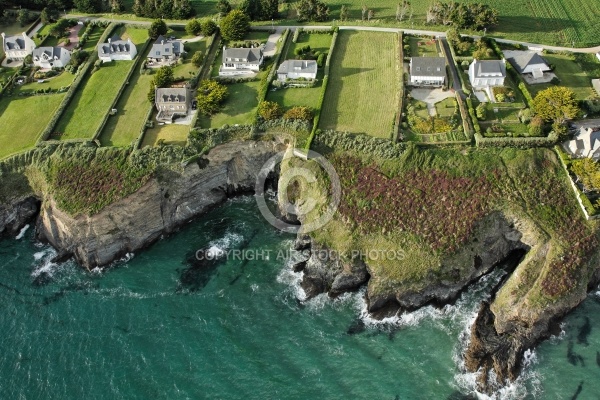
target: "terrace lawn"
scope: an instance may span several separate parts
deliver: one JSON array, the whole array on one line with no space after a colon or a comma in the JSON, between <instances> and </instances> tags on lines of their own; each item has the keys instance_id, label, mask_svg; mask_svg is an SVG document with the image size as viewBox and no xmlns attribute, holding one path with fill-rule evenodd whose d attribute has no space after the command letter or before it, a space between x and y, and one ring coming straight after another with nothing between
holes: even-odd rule
<instances>
[{"instance_id":1,"label":"terrace lawn","mask_svg":"<svg viewBox=\"0 0 600 400\"><path fill-rule=\"evenodd\" d=\"M431 39L409 36L409 43L411 50L410 56L413 57L427 56L428 57L439 57L439 53L437 47L436 41Z\"/></svg>"},{"instance_id":2,"label":"terrace lawn","mask_svg":"<svg viewBox=\"0 0 600 400\"><path fill-rule=\"evenodd\" d=\"M74 97L65 111L55 131L61 133L60 139L91 138L95 131L101 123L104 117L108 112L130 68L135 61L115 61L103 64L99 70L85 78Z\"/></svg>"},{"instance_id":3,"label":"terrace lawn","mask_svg":"<svg viewBox=\"0 0 600 400\"><path fill-rule=\"evenodd\" d=\"M276 102L285 108L290 108L296 106L305 106L315 110L319 108L319 103L321 92L323 75L321 70L318 74L319 83L314 88L294 88L280 89L274 92L270 90L267 95L267 100Z\"/></svg>"},{"instance_id":4,"label":"terrace lawn","mask_svg":"<svg viewBox=\"0 0 600 400\"><path fill-rule=\"evenodd\" d=\"M321 128L358 133L367 133L376 137L389 138L398 103L398 69L397 61L398 53L398 35L378 32L358 32L340 31L334 51L330 72L330 77L321 116Z\"/></svg>"},{"instance_id":5,"label":"terrace lawn","mask_svg":"<svg viewBox=\"0 0 600 400\"><path fill-rule=\"evenodd\" d=\"M94 51L96 50L96 46L100 38L104 32L105 28L96 26L91 29L89 28L85 30L88 32L88 38L86 42L83 47L83 50L90 52Z\"/></svg>"},{"instance_id":6,"label":"terrace lawn","mask_svg":"<svg viewBox=\"0 0 600 400\"><path fill-rule=\"evenodd\" d=\"M21 151L34 146L40 134L45 128L59 106L65 94L55 94L38 96L3 98L0 102L0 141L0 159L16 152Z\"/></svg>"},{"instance_id":7,"label":"terrace lawn","mask_svg":"<svg viewBox=\"0 0 600 400\"><path fill-rule=\"evenodd\" d=\"M159 140L163 139L165 144L171 144L184 146L186 144L188 135L191 127L187 125L169 124L167 125L155 125L153 128L147 129L142 142L142 147L158 145L157 144ZM154 114L152 118L153 118L157 115Z\"/></svg>"},{"instance_id":8,"label":"terrace lawn","mask_svg":"<svg viewBox=\"0 0 600 400\"><path fill-rule=\"evenodd\" d=\"M444 118L451 118L454 113L455 106L454 105L457 99L453 98L447 98L435 104L436 111L438 116Z\"/></svg>"},{"instance_id":9,"label":"terrace lawn","mask_svg":"<svg viewBox=\"0 0 600 400\"><path fill-rule=\"evenodd\" d=\"M31 91L43 89L43 90L50 89L58 89L69 86L74 80L75 76L69 72L63 71L60 75L50 78L44 79L44 83L39 83L36 81L22 85L15 85L15 94L23 91Z\"/></svg>"},{"instance_id":10,"label":"terrace lawn","mask_svg":"<svg viewBox=\"0 0 600 400\"><path fill-rule=\"evenodd\" d=\"M591 78L570 56L555 54L546 54L542 56L547 60L548 63L555 65L555 73L560 80L559 85L568 87L574 91L577 99L582 100L594 95L595 93L591 85ZM532 96L535 96L540 91L554 85L549 83L547 84L538 84L529 86Z\"/></svg>"}]
</instances>

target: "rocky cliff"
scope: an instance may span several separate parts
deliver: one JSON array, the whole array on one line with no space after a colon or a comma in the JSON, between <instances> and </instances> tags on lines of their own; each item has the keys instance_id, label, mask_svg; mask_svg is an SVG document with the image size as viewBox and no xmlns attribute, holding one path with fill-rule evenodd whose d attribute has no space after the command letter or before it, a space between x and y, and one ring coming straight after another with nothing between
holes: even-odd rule
<instances>
[{"instance_id":1,"label":"rocky cliff","mask_svg":"<svg viewBox=\"0 0 600 400\"><path fill-rule=\"evenodd\" d=\"M97 214L90 216L85 215L71 216L57 208L52 198L44 198L38 224L39 238L46 241L61 251L61 256L74 256L78 263L89 269L105 265L126 254L145 247L222 202L229 196L253 190L258 172L267 160L283 148L280 142L233 142L216 147L204 158L187 166L182 172L162 172L135 193L107 207Z\"/></svg>"},{"instance_id":2,"label":"rocky cliff","mask_svg":"<svg viewBox=\"0 0 600 400\"><path fill-rule=\"evenodd\" d=\"M27 196L11 201L11 204L0 204L0 236L4 234L10 235L14 235L18 233L20 229L35 217L39 210L39 202L34 196Z\"/></svg>"}]
</instances>

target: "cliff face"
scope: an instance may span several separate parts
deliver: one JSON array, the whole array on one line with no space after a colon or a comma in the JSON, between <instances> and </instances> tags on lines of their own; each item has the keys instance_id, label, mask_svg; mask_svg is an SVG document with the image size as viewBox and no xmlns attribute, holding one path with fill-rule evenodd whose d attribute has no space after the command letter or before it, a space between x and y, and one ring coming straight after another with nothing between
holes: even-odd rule
<instances>
[{"instance_id":1,"label":"cliff face","mask_svg":"<svg viewBox=\"0 0 600 400\"><path fill-rule=\"evenodd\" d=\"M182 173L168 172L150 180L142 189L126 198L107 207L94 216L81 215L73 217L58 209L52 199L44 199L38 225L38 235L59 250L63 256L73 255L79 264L89 269L107 264L127 253L146 247L164 235L169 233L223 201L229 196L253 190L257 175L264 163L281 149L281 144L274 142L233 142L214 148L201 162L188 165Z\"/></svg>"},{"instance_id":2,"label":"cliff face","mask_svg":"<svg viewBox=\"0 0 600 400\"><path fill-rule=\"evenodd\" d=\"M24 197L24 198L14 201L9 205L4 205L0 204L0 236L4 234L11 235L16 235L22 227L35 217L39 210L39 201L33 197Z\"/></svg>"}]
</instances>

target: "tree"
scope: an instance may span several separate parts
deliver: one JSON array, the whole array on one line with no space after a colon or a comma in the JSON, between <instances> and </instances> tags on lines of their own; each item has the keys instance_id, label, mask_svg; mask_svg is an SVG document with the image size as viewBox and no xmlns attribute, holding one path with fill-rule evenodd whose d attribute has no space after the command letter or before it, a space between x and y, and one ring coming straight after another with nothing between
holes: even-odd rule
<instances>
[{"instance_id":1,"label":"tree","mask_svg":"<svg viewBox=\"0 0 600 400\"><path fill-rule=\"evenodd\" d=\"M589 158L584 158L582 159L574 160L571 164L571 170L577 177L579 182L581 182L584 188L584 192L600 191L600 164L597 162Z\"/></svg>"},{"instance_id":2,"label":"tree","mask_svg":"<svg viewBox=\"0 0 600 400\"><path fill-rule=\"evenodd\" d=\"M307 21L315 21L319 22L326 21L329 17L329 13L330 11L326 4L318 0L301 0L296 7L297 13L297 17L298 21L302 22Z\"/></svg>"},{"instance_id":3,"label":"tree","mask_svg":"<svg viewBox=\"0 0 600 400\"><path fill-rule=\"evenodd\" d=\"M76 8L80 11L86 13L96 13L101 11L102 9L102 0L74 0L73 3Z\"/></svg>"},{"instance_id":4,"label":"tree","mask_svg":"<svg viewBox=\"0 0 600 400\"><path fill-rule=\"evenodd\" d=\"M232 8L228 0L219 0L217 4L216 3L216 8L220 16L223 17L229 13L230 11L231 13Z\"/></svg>"},{"instance_id":5,"label":"tree","mask_svg":"<svg viewBox=\"0 0 600 400\"><path fill-rule=\"evenodd\" d=\"M349 18L349 8L345 4L341 6L339 19L342 21L347 21Z\"/></svg>"},{"instance_id":6,"label":"tree","mask_svg":"<svg viewBox=\"0 0 600 400\"><path fill-rule=\"evenodd\" d=\"M173 69L169 66L163 66L158 69L155 74L150 84L150 89L148 94L148 98L151 103L154 103L155 99L155 88L167 87L171 86L174 80Z\"/></svg>"},{"instance_id":7,"label":"tree","mask_svg":"<svg viewBox=\"0 0 600 400\"><path fill-rule=\"evenodd\" d=\"M544 122L542 118L538 116L534 116L531 120L528 127L528 131L530 136L534 136L538 137L543 135L543 130Z\"/></svg>"},{"instance_id":8,"label":"tree","mask_svg":"<svg viewBox=\"0 0 600 400\"><path fill-rule=\"evenodd\" d=\"M196 51L192 57L191 61L194 66L199 67L203 64L202 63L204 56L202 52L200 51Z\"/></svg>"},{"instance_id":9,"label":"tree","mask_svg":"<svg viewBox=\"0 0 600 400\"><path fill-rule=\"evenodd\" d=\"M56 21L59 15L58 11L49 7L45 7L42 11L40 15L41 22L44 24L49 24Z\"/></svg>"},{"instance_id":10,"label":"tree","mask_svg":"<svg viewBox=\"0 0 600 400\"><path fill-rule=\"evenodd\" d=\"M548 88L539 92L534 99L533 103L533 107L535 114L547 122L552 122L556 125L564 125L565 121L576 117L579 111L578 104L573 91L569 88L557 86Z\"/></svg>"},{"instance_id":11,"label":"tree","mask_svg":"<svg viewBox=\"0 0 600 400\"><path fill-rule=\"evenodd\" d=\"M20 9L17 14L17 21L20 25L22 27L26 25L27 23L31 21L31 13L26 9Z\"/></svg>"},{"instance_id":12,"label":"tree","mask_svg":"<svg viewBox=\"0 0 600 400\"><path fill-rule=\"evenodd\" d=\"M471 3L467 4L455 2L444 3L440 1L436 1L428 8L426 19L427 23L441 25L451 25L461 29L474 29L479 30L491 27L498 23L498 12L488 5L480 3Z\"/></svg>"},{"instance_id":13,"label":"tree","mask_svg":"<svg viewBox=\"0 0 600 400\"><path fill-rule=\"evenodd\" d=\"M189 35L196 36L200 35L202 30L201 22L197 19L194 19L189 21L186 25L185 29L187 34Z\"/></svg>"},{"instance_id":14,"label":"tree","mask_svg":"<svg viewBox=\"0 0 600 400\"><path fill-rule=\"evenodd\" d=\"M169 17L176 19L186 19L194 15L195 12L189 0L176 0L178 1L173 1Z\"/></svg>"},{"instance_id":15,"label":"tree","mask_svg":"<svg viewBox=\"0 0 600 400\"><path fill-rule=\"evenodd\" d=\"M250 27L250 20L248 16L239 10L233 10L222 19L220 28L223 39L230 41L237 40L242 40L247 33Z\"/></svg>"},{"instance_id":16,"label":"tree","mask_svg":"<svg viewBox=\"0 0 600 400\"><path fill-rule=\"evenodd\" d=\"M276 102L268 101L261 101L258 107L258 113L263 119L268 121L278 119L283 115L283 110L280 105Z\"/></svg>"},{"instance_id":17,"label":"tree","mask_svg":"<svg viewBox=\"0 0 600 400\"><path fill-rule=\"evenodd\" d=\"M207 37L212 35L217 31L218 27L214 21L210 19L206 19L202 21L201 26L201 31L202 35Z\"/></svg>"},{"instance_id":18,"label":"tree","mask_svg":"<svg viewBox=\"0 0 600 400\"><path fill-rule=\"evenodd\" d=\"M446 32L446 36L447 40L452 46L456 48L456 47L462 40L460 33L456 28L452 27Z\"/></svg>"},{"instance_id":19,"label":"tree","mask_svg":"<svg viewBox=\"0 0 600 400\"><path fill-rule=\"evenodd\" d=\"M402 3L398 3L396 14L396 18L398 21L402 21L410 8L411 4L409 0L403 0Z\"/></svg>"},{"instance_id":20,"label":"tree","mask_svg":"<svg viewBox=\"0 0 600 400\"><path fill-rule=\"evenodd\" d=\"M362 14L361 17L363 21L365 20L368 9L366 5L363 4L361 10Z\"/></svg>"},{"instance_id":21,"label":"tree","mask_svg":"<svg viewBox=\"0 0 600 400\"><path fill-rule=\"evenodd\" d=\"M63 37L66 31L70 26L70 24L69 20L62 18L64 19L60 19L50 28L49 32L49 36L50 35L57 38Z\"/></svg>"},{"instance_id":22,"label":"tree","mask_svg":"<svg viewBox=\"0 0 600 400\"><path fill-rule=\"evenodd\" d=\"M124 5L123 0L110 0L110 9L111 13L119 13L123 12L125 8Z\"/></svg>"},{"instance_id":23,"label":"tree","mask_svg":"<svg viewBox=\"0 0 600 400\"><path fill-rule=\"evenodd\" d=\"M156 19L151 25L148 31L148 34L150 38L156 40L160 35L164 35L168 32L168 28L164 20L160 19Z\"/></svg>"},{"instance_id":24,"label":"tree","mask_svg":"<svg viewBox=\"0 0 600 400\"><path fill-rule=\"evenodd\" d=\"M262 13L262 5L260 0L243 0L239 6L239 10L245 14L252 20L257 20L261 19Z\"/></svg>"},{"instance_id":25,"label":"tree","mask_svg":"<svg viewBox=\"0 0 600 400\"><path fill-rule=\"evenodd\" d=\"M367 20L370 21L374 16L374 11L371 9L368 10Z\"/></svg>"},{"instance_id":26,"label":"tree","mask_svg":"<svg viewBox=\"0 0 600 400\"><path fill-rule=\"evenodd\" d=\"M198 95L197 99L198 103L198 111L203 114L208 115L212 115L220 111L222 107L222 104L226 99L228 95L228 88L214 80L202 80L198 89Z\"/></svg>"},{"instance_id":27,"label":"tree","mask_svg":"<svg viewBox=\"0 0 600 400\"><path fill-rule=\"evenodd\" d=\"M264 20L279 19L279 0L261 0L262 15L262 19Z\"/></svg>"}]
</instances>

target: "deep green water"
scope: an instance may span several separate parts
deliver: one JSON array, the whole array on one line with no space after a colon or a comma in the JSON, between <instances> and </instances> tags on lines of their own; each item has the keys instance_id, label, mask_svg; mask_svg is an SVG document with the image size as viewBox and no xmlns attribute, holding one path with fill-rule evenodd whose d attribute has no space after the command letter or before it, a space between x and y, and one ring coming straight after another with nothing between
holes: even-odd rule
<instances>
[{"instance_id":1,"label":"deep green water","mask_svg":"<svg viewBox=\"0 0 600 400\"><path fill-rule=\"evenodd\" d=\"M85 273L71 262L55 266L49 262L54 250L36 243L30 230L20 239L0 240L0 399L203 399L455 399L471 392L474 376L460 372L460 354L478 306L500 274L485 277L455 304L438 311L430 307L378 325L364 317L364 305L360 292L333 301L322 296L304 304L298 301L298 277L278 255L289 250L293 237L276 231L262 221L252 197L234 199L169 238L102 273ZM600 294L591 294L586 302L565 320L561 336L546 342L527 355L528 364L520 381L498 394L497 398L571 399L582 381L580 400L600 397L600 367L595 357L600 348ZM209 248L248 249L271 253L269 260L222 260L189 270L196 250ZM589 318L589 335L583 326Z\"/></svg>"}]
</instances>

